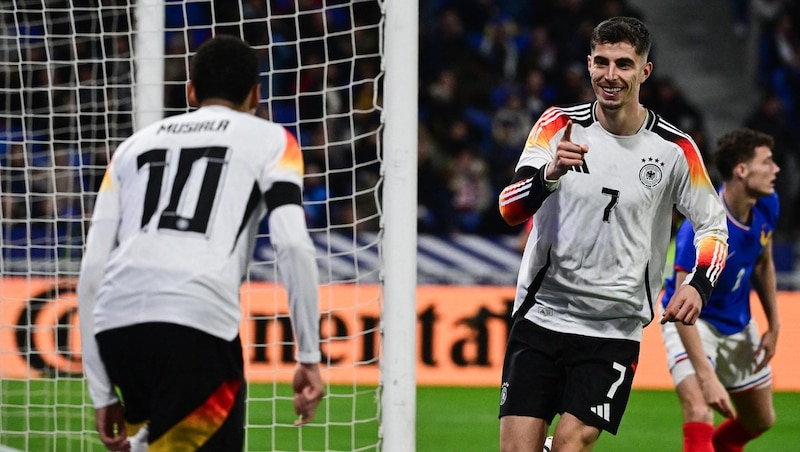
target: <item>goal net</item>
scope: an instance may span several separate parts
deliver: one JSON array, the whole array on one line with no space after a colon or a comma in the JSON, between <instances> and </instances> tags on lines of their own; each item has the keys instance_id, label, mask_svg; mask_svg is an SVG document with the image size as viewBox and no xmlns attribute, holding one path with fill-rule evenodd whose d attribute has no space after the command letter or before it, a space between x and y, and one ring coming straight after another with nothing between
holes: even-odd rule
<instances>
[{"instance_id":1,"label":"goal net","mask_svg":"<svg viewBox=\"0 0 800 452\"><path fill-rule=\"evenodd\" d=\"M382 165L384 4L379 0L246 0L242 1L70 0L11 0L0 3L0 167L2 182L0 230L0 450L82 451L103 450L94 428L94 413L82 375L75 284L94 199L106 166L120 142L137 129L159 118L189 111L184 97L189 59L203 41L216 34L239 35L258 50L262 67L260 116L285 125L299 140L306 163L304 201L322 279L320 287L323 366L326 396L313 423L300 429L293 427L292 391L293 345L285 291L280 287L266 223L259 235L253 263L242 289L243 321L241 331L248 383L245 450L381 450L382 408L383 213L379 203L385 176Z\"/></svg>"}]
</instances>

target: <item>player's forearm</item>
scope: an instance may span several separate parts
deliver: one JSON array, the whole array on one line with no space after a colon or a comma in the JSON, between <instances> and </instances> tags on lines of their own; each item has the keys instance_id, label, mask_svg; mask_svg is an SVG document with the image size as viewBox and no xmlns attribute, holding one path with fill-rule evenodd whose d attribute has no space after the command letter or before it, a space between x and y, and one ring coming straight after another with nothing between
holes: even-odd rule
<instances>
[{"instance_id":1,"label":"player's forearm","mask_svg":"<svg viewBox=\"0 0 800 452\"><path fill-rule=\"evenodd\" d=\"M687 355L699 378L703 380L711 377L715 370L707 358L702 346L702 341L695 325L684 325L679 322L675 323L680 338L687 353ZM684 271L677 271L675 278L676 288L683 285L689 273Z\"/></svg>"},{"instance_id":2,"label":"player's forearm","mask_svg":"<svg viewBox=\"0 0 800 452\"><path fill-rule=\"evenodd\" d=\"M769 330L777 332L780 327L777 306L777 278L774 263L770 257L769 259L761 259L755 266L752 280L768 323Z\"/></svg>"},{"instance_id":3,"label":"player's forearm","mask_svg":"<svg viewBox=\"0 0 800 452\"><path fill-rule=\"evenodd\" d=\"M687 355L695 370L698 378L702 381L708 380L710 378L715 378L715 370L704 352L700 336L696 326L692 325L686 325L676 322L675 324Z\"/></svg>"},{"instance_id":4,"label":"player's forearm","mask_svg":"<svg viewBox=\"0 0 800 452\"><path fill-rule=\"evenodd\" d=\"M538 169L527 166L521 167L516 173L510 185L506 186L499 196L499 208L501 215L508 224L514 226L522 223L532 216L539 208L544 201L552 192L552 184L550 190L545 180L545 169L547 164Z\"/></svg>"},{"instance_id":5,"label":"player's forearm","mask_svg":"<svg viewBox=\"0 0 800 452\"><path fill-rule=\"evenodd\" d=\"M107 260L115 243L116 231L116 220L99 220L92 223L87 239L86 251L83 256L77 289L79 317L82 347L82 361L84 374L88 381L90 395L96 408L107 406L118 401L99 354L95 337L94 312L98 290L103 277Z\"/></svg>"},{"instance_id":6,"label":"player's forearm","mask_svg":"<svg viewBox=\"0 0 800 452\"><path fill-rule=\"evenodd\" d=\"M727 255L727 233L723 234L713 235L698 239L695 246L697 251L696 258L696 265L692 272L687 275L685 283L690 285L698 291L702 300L703 306L706 306L711 293L721 273L724 268Z\"/></svg>"},{"instance_id":7,"label":"player's forearm","mask_svg":"<svg viewBox=\"0 0 800 452\"><path fill-rule=\"evenodd\" d=\"M319 347L319 329L318 272L313 251L305 247L289 247L278 250L279 267L283 283L289 295L289 302L290 314L297 343L297 360L302 363L315 363L320 361L321 355Z\"/></svg>"},{"instance_id":8,"label":"player's forearm","mask_svg":"<svg viewBox=\"0 0 800 452\"><path fill-rule=\"evenodd\" d=\"M319 348L319 331L318 270L315 259L313 243L307 231L303 208L296 204L285 204L277 208L270 214L269 221L272 242L277 254L277 260L280 276L289 296L290 314L298 348L297 358L300 363L318 363L322 357Z\"/></svg>"}]
</instances>

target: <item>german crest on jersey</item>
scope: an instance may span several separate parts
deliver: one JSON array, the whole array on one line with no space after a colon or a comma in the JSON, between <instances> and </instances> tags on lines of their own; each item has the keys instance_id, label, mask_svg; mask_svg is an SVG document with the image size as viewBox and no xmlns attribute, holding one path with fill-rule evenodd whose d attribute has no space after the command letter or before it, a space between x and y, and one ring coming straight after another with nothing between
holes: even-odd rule
<instances>
[{"instance_id":1,"label":"german crest on jersey","mask_svg":"<svg viewBox=\"0 0 800 452\"><path fill-rule=\"evenodd\" d=\"M640 168L639 175L640 182L647 188L651 188L659 184L663 176L662 168L665 163L657 158L650 157L648 158L642 158L642 167Z\"/></svg>"}]
</instances>

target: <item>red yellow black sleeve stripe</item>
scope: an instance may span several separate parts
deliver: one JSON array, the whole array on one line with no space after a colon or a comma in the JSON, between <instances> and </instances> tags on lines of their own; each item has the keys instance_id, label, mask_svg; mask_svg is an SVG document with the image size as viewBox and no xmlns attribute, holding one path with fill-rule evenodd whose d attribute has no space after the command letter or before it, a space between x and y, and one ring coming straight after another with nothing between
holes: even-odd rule
<instances>
[{"instance_id":1,"label":"red yellow black sleeve stripe","mask_svg":"<svg viewBox=\"0 0 800 452\"><path fill-rule=\"evenodd\" d=\"M523 223L535 213L551 192L545 188L544 171L546 165L538 169L526 166L522 167L517 171L511 184L504 188L499 197L499 209L502 217L508 224L513 226Z\"/></svg>"}]
</instances>

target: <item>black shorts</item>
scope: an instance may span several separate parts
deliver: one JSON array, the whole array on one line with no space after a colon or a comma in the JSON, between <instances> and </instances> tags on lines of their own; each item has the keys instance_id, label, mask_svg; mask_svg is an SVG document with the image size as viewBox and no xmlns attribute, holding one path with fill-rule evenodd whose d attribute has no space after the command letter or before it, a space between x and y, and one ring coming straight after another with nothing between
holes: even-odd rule
<instances>
[{"instance_id":1,"label":"black shorts","mask_svg":"<svg viewBox=\"0 0 800 452\"><path fill-rule=\"evenodd\" d=\"M543 328L525 319L519 319L512 327L504 361L499 416L514 415L536 417L551 423L556 415L567 412L575 416L586 424L616 434L629 397L640 348L639 342L627 340L598 338L557 332Z\"/></svg>"},{"instance_id":2,"label":"black shorts","mask_svg":"<svg viewBox=\"0 0 800 452\"><path fill-rule=\"evenodd\" d=\"M152 450L238 451L243 447L246 384L243 375L243 360L241 343L238 337L229 342L195 329L170 323L146 323L102 332L96 335L100 354L112 382L119 389L125 409L126 422L136 425L148 422L148 441Z\"/></svg>"}]
</instances>

